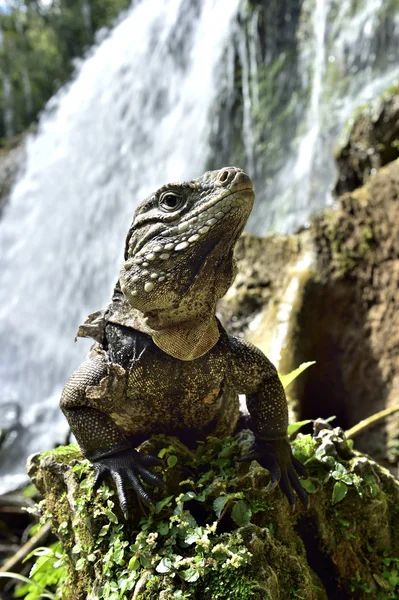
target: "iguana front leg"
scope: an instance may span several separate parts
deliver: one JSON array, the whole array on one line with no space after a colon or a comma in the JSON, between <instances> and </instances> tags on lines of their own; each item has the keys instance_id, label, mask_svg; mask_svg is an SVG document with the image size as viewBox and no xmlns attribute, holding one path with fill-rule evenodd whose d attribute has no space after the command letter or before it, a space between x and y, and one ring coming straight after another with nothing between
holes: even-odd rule
<instances>
[{"instance_id":1,"label":"iguana front leg","mask_svg":"<svg viewBox=\"0 0 399 600\"><path fill-rule=\"evenodd\" d=\"M67 381L61 396L61 407L66 417L84 455L93 463L96 475L94 484L97 488L105 477L110 476L115 482L121 508L127 518L128 496L126 487L129 482L138 496L147 504L152 500L142 487L139 477L149 484L160 487L164 485L163 480L150 471L148 467L163 464L162 460L154 456L143 456L133 448L130 440L101 408L107 409L103 404L117 405L125 391L125 380L122 368L107 361L104 352L86 359Z\"/></svg>"},{"instance_id":2,"label":"iguana front leg","mask_svg":"<svg viewBox=\"0 0 399 600\"><path fill-rule=\"evenodd\" d=\"M274 366L260 350L253 345L233 337L229 337L230 351L230 360L228 377L230 385L238 392L246 395L247 407L251 417L251 423L255 437L254 445L247 454L239 460L248 461L256 460L264 467L270 470L272 485L278 484L292 506L295 502L295 491L304 505L308 505L307 495L300 483L298 475L306 476L306 471L302 464L294 457L287 437L288 415L288 409L285 393Z\"/></svg>"}]
</instances>

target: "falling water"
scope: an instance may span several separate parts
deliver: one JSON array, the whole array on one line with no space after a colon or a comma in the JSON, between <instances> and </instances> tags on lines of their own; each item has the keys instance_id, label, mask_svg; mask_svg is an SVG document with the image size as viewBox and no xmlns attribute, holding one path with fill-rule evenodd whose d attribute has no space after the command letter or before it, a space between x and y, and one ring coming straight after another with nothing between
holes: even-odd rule
<instances>
[{"instance_id":1,"label":"falling water","mask_svg":"<svg viewBox=\"0 0 399 600\"><path fill-rule=\"evenodd\" d=\"M121 258L123 240L136 203L161 183L199 175L207 165L217 168L226 163L239 163L255 177L258 201L249 224L253 232L290 231L306 222L311 212L328 205L334 174L332 151L336 137L356 107L381 93L399 77L399 11L390 0L367 0L358 3L347 0L282 0L278 3L257 3L250 14L244 0L148 0L136 3L124 19L82 63L75 81L51 100L36 137L28 140L26 172L14 189L0 226L0 401L12 416L16 402L22 407L21 426L2 448L0 492L21 481L26 454L62 441L67 426L58 409L58 399L63 383L85 354L87 343L72 344L75 332L83 317L107 303ZM263 113L271 102L276 107L270 128Z\"/></svg>"},{"instance_id":2,"label":"falling water","mask_svg":"<svg viewBox=\"0 0 399 600\"><path fill-rule=\"evenodd\" d=\"M248 57L247 46L247 39L245 35L240 35L238 38L238 49L240 61L242 65L242 75L241 79L242 91L243 115L243 121L242 125L243 129L243 138L245 150L247 167L246 167L249 173L253 174L255 170L254 147L254 136L252 120L253 102L251 91L251 87L256 79L251 79L251 69L250 54Z\"/></svg>"},{"instance_id":3,"label":"falling water","mask_svg":"<svg viewBox=\"0 0 399 600\"><path fill-rule=\"evenodd\" d=\"M67 425L58 408L58 397L63 384L73 369L83 359L87 346L82 340L76 346L73 341L77 326L87 314L107 303L122 257L123 243L135 205L151 191L166 182L199 175L204 169L207 154L208 114L216 92L222 59L238 0L171 1L146 0L135 7L83 64L74 83L51 101L38 135L28 142L26 172L17 184L0 225L0 346L2 354L0 366L1 402L17 402L23 406L21 431L15 444L11 439L3 452L0 472L3 476L0 489L4 490L20 481L24 462L28 453L62 441Z\"/></svg>"},{"instance_id":4,"label":"falling water","mask_svg":"<svg viewBox=\"0 0 399 600\"><path fill-rule=\"evenodd\" d=\"M249 227L253 232L261 234L271 230L282 232L289 232L307 223L309 216L332 202L331 191L335 176L333 152L337 137L357 107L369 102L399 80L399 7L392 2L381 0L369 0L357 3L339 0L304 0L302 7L303 18L297 35L299 39L298 51L299 61L298 68L301 79L297 90L308 91L307 102L296 100L296 132L276 174L271 178L266 174L276 166L276 149L272 146L263 151L254 170L262 175L255 178L257 186L257 204L249 222ZM282 86L275 90L275 96L284 104L286 88ZM250 77L248 61L242 60L243 78ZM277 135L287 127L287 118L280 126ZM252 155L247 155L247 161L252 160Z\"/></svg>"},{"instance_id":5,"label":"falling water","mask_svg":"<svg viewBox=\"0 0 399 600\"><path fill-rule=\"evenodd\" d=\"M314 36L312 64L313 66L313 79L311 89L309 108L306 118L306 131L299 143L297 154L297 158L293 175L294 179L302 181L303 183L301 194L303 204L302 208L306 209L307 202L310 194L310 175L315 156L316 148L316 144L321 131L322 124L321 119L322 86L325 73L325 56L326 48L325 43L326 21L326 0L316 0L316 4L315 9L312 14L312 27Z\"/></svg>"}]
</instances>

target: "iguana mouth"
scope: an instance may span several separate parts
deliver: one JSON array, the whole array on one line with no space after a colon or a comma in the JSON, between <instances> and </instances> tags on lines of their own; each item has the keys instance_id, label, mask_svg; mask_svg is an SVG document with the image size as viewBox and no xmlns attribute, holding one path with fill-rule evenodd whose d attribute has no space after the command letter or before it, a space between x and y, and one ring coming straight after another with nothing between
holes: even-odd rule
<instances>
[{"instance_id":1,"label":"iguana mouth","mask_svg":"<svg viewBox=\"0 0 399 600\"><path fill-rule=\"evenodd\" d=\"M209 210L226 200L227 197L233 196L241 192L250 192L254 194L252 186L251 187L237 188L240 184L236 184L233 189L226 190L226 193L220 195L194 210L187 221L188 221L192 218L194 218L200 214ZM247 185L247 182L244 184Z\"/></svg>"},{"instance_id":2,"label":"iguana mouth","mask_svg":"<svg viewBox=\"0 0 399 600\"><path fill-rule=\"evenodd\" d=\"M235 189L226 194L221 197L220 196L212 202L209 202L209 204L204 206L194 215L187 220L188 222L192 218L196 217L201 214L206 213L209 211L214 213L219 204L225 204L227 198L235 196L239 194L243 194L250 193L254 194L253 188L246 187L239 190ZM227 215L227 210L226 213Z\"/></svg>"},{"instance_id":3,"label":"iguana mouth","mask_svg":"<svg viewBox=\"0 0 399 600\"><path fill-rule=\"evenodd\" d=\"M197 241L201 235L205 234L220 221L221 222L228 213L235 208L236 201L250 193L254 196L253 188L246 187L238 190L229 190L228 193L213 199L206 204L193 210L188 216L177 225L164 230L162 235L175 239L183 236L185 237L190 233L194 234L186 240L190 243ZM236 208L242 206L237 203ZM252 203L249 208L252 208Z\"/></svg>"}]
</instances>

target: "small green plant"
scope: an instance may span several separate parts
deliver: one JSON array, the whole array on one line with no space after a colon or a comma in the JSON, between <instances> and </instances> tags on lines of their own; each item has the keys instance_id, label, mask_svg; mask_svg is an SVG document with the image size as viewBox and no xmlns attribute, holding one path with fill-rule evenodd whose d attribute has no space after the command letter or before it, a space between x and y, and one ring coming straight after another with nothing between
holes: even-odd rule
<instances>
[{"instance_id":1,"label":"small green plant","mask_svg":"<svg viewBox=\"0 0 399 600\"><path fill-rule=\"evenodd\" d=\"M349 587L351 592L360 591L362 591L368 594L370 594L372 590L371 589L370 585L366 582L362 581L362 580L359 573L357 572L355 578L351 580Z\"/></svg>"},{"instance_id":2,"label":"small green plant","mask_svg":"<svg viewBox=\"0 0 399 600\"><path fill-rule=\"evenodd\" d=\"M332 504L336 504L342 501L347 494L350 487L353 487L361 497L368 494L374 497L377 492L377 488L375 482L372 478L366 476L362 478L351 470L349 462L346 464L337 457L327 453L326 447L323 445L318 446L316 441L309 435L303 435L296 440L294 447L294 454L308 469L311 475L308 479L301 481L302 486L310 493L314 493L320 490L330 479L334 480L334 484L332 494Z\"/></svg>"},{"instance_id":3,"label":"small green plant","mask_svg":"<svg viewBox=\"0 0 399 600\"><path fill-rule=\"evenodd\" d=\"M382 574L383 578L387 581L391 589L387 591L386 600L399 600L399 558L391 558L385 555L382 561L383 566L382 570Z\"/></svg>"},{"instance_id":4,"label":"small green plant","mask_svg":"<svg viewBox=\"0 0 399 600\"><path fill-rule=\"evenodd\" d=\"M350 590L355 591L360 590L371 596L369 597L378 600L399 600L399 559L388 557L386 552L381 561L380 573L373 573L373 579L378 585L379 589L377 592L373 590L369 584L361 579L359 573L356 574L356 578L352 579L350 583Z\"/></svg>"},{"instance_id":5,"label":"small green plant","mask_svg":"<svg viewBox=\"0 0 399 600\"><path fill-rule=\"evenodd\" d=\"M25 558L25 562L34 556L38 558L37 559L31 570L28 578L16 573L11 572L1 573L0 577L7 577L23 583L24 585L18 587L14 594L14 598L23 598L26 600L38 600L41 598L47 598L51 600L55 600L60 597L51 592L46 588L56 588L62 585L67 578L67 568L64 561L65 556L58 541L49 547L41 547L36 549Z\"/></svg>"},{"instance_id":6,"label":"small green plant","mask_svg":"<svg viewBox=\"0 0 399 600\"><path fill-rule=\"evenodd\" d=\"M198 586L207 586L211 588L221 572L225 581L234 573L250 564L251 555L236 530L229 533L217 534L218 523L229 509L233 521L238 525L249 524L251 509L243 498L243 493L234 493L234 476L231 457L238 450L237 443L231 440L212 440L220 448L211 465L212 476L207 470L196 481L190 478L182 482L181 487L186 489L177 496L169 496L156 503L150 515L139 522L139 530L132 545L125 539L123 525L112 522L99 533L109 539L109 548L102 560L103 564L102 571L108 580L99 592L99 599L110 600L122 598L132 589L147 570L153 573L146 583L146 589L156 592L168 588L168 581L173 582L170 598L195 598ZM200 525L193 515L194 510L187 507L198 504L207 506L208 512L211 504L214 521ZM190 467L199 469L210 460L208 446L204 446L193 461L189 461ZM178 462L174 448L170 446L161 450L160 455L176 458L172 467ZM108 510L112 510L113 501L108 497ZM90 549L95 561L96 549ZM127 564L127 569L120 571L120 566ZM242 597L251 598L249 585L247 596ZM76 548L80 553L83 548Z\"/></svg>"},{"instance_id":7,"label":"small green plant","mask_svg":"<svg viewBox=\"0 0 399 600\"><path fill-rule=\"evenodd\" d=\"M303 372L311 366L317 363L314 362L316 361L310 361L308 362L302 363L299 367L287 374L283 375L279 374L279 377L282 384L285 390L302 372Z\"/></svg>"}]
</instances>

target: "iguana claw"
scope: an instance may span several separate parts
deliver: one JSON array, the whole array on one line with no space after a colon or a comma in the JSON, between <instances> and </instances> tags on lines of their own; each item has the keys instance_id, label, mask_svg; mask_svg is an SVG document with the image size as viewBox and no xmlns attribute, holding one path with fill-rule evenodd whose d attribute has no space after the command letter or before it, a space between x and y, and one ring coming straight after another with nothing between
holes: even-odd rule
<instances>
[{"instance_id":1,"label":"iguana claw","mask_svg":"<svg viewBox=\"0 0 399 600\"><path fill-rule=\"evenodd\" d=\"M137 450L131 449L126 449L104 457L95 461L94 466L95 472L94 489L98 488L101 483L106 477L111 476L115 483L121 509L126 519L128 518L128 496L126 484L130 483L139 498L147 505L151 504L151 498L144 489L138 476L144 481L149 484L158 487L164 487L165 483L160 477L151 472L148 468L150 466L163 466L163 462L159 457L148 455L141 455Z\"/></svg>"}]
</instances>

